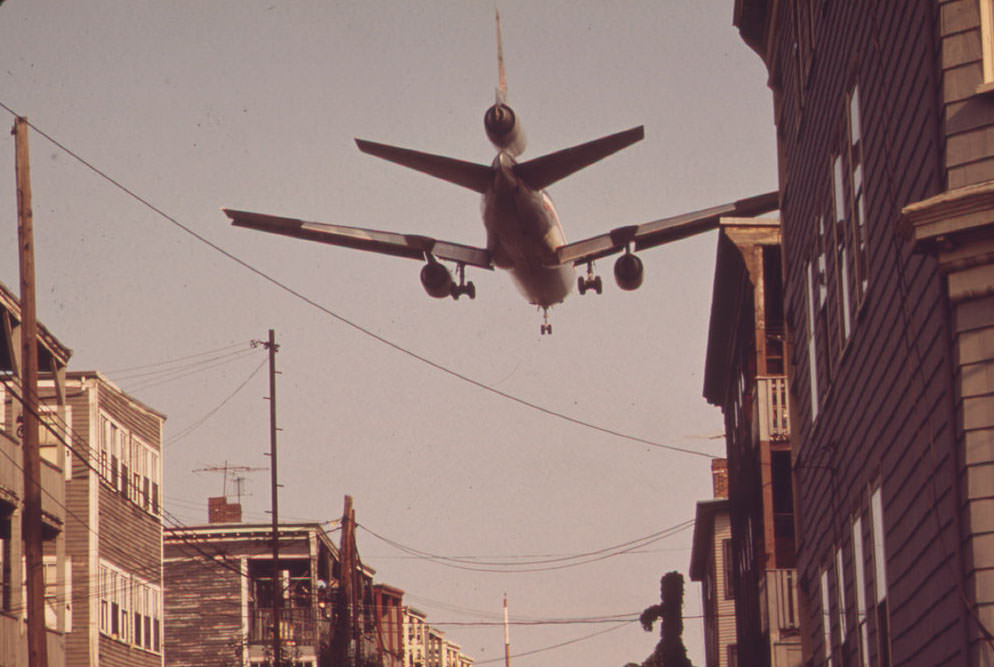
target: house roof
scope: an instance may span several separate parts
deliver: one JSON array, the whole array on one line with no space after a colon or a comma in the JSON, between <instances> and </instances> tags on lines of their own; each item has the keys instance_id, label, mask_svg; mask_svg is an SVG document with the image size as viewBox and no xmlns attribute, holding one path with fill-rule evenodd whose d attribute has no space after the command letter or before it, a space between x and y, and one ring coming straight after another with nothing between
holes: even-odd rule
<instances>
[{"instance_id":1,"label":"house roof","mask_svg":"<svg viewBox=\"0 0 994 667\"><path fill-rule=\"evenodd\" d=\"M710 543L714 530L714 517L721 512L728 512L730 501L726 498L717 498L698 501L694 526L690 568L689 573L692 581L703 581L707 568L707 563L709 558L713 557Z\"/></svg>"},{"instance_id":2,"label":"house roof","mask_svg":"<svg viewBox=\"0 0 994 667\"><path fill-rule=\"evenodd\" d=\"M60 342L42 323L38 321L39 366L45 368L53 359L58 366L65 367L72 354L72 350ZM21 321L21 306L19 298L4 284L0 282L0 307L8 313L16 323ZM0 370L13 370L12 365L7 353L8 345L0 345ZM4 327L0 327L0 337L7 338L7 333Z\"/></svg>"},{"instance_id":3,"label":"house roof","mask_svg":"<svg viewBox=\"0 0 994 667\"><path fill-rule=\"evenodd\" d=\"M741 311L746 299L751 297L751 280L742 252L742 247L779 243L779 220L774 218L722 218L720 223L711 306L704 380L703 395L712 405L723 406L734 354L736 338L739 334Z\"/></svg>"}]
</instances>

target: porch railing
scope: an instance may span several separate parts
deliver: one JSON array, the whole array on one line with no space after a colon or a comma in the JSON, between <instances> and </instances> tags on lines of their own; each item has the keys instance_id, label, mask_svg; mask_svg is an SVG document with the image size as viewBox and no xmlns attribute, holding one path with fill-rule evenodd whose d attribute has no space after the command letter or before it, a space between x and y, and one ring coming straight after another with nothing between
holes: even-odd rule
<instances>
[{"instance_id":1,"label":"porch railing","mask_svg":"<svg viewBox=\"0 0 994 667\"><path fill-rule=\"evenodd\" d=\"M783 442L790 439L789 409L789 398L786 378L782 376L769 376L765 377L757 377L757 390L760 432L760 439L770 442Z\"/></svg>"}]
</instances>

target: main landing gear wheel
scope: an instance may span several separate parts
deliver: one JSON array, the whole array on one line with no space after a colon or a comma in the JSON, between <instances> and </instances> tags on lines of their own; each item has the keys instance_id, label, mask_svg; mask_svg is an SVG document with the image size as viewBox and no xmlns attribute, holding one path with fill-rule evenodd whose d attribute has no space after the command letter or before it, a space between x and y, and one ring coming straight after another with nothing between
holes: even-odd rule
<instances>
[{"instance_id":1,"label":"main landing gear wheel","mask_svg":"<svg viewBox=\"0 0 994 667\"><path fill-rule=\"evenodd\" d=\"M548 311L548 306L543 307L543 315L544 321L540 328L541 335L545 335L547 334L551 335L552 331L552 326L549 322Z\"/></svg>"},{"instance_id":2,"label":"main landing gear wheel","mask_svg":"<svg viewBox=\"0 0 994 667\"><path fill-rule=\"evenodd\" d=\"M465 279L465 265L460 263L458 267L459 285L452 284L451 289L451 295L454 300L458 300L461 295L467 295L471 300L475 299L476 293L475 286L472 281L466 282Z\"/></svg>"},{"instance_id":3,"label":"main landing gear wheel","mask_svg":"<svg viewBox=\"0 0 994 667\"><path fill-rule=\"evenodd\" d=\"M586 277L580 275L577 279L578 290L581 295L584 295L588 289L593 289L598 295L602 294L602 282L600 277L594 275L592 261L587 263L587 273Z\"/></svg>"},{"instance_id":4,"label":"main landing gear wheel","mask_svg":"<svg viewBox=\"0 0 994 667\"><path fill-rule=\"evenodd\" d=\"M586 277L581 276L577 278L578 290L581 295L584 295L588 289L593 289L598 295L602 294L602 282L600 276Z\"/></svg>"}]
</instances>

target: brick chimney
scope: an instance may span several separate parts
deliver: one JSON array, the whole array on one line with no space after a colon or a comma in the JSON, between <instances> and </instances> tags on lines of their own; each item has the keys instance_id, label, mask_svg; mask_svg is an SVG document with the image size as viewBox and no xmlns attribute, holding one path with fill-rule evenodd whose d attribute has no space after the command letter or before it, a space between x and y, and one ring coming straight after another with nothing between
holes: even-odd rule
<instances>
[{"instance_id":1,"label":"brick chimney","mask_svg":"<svg viewBox=\"0 0 994 667\"><path fill-rule=\"evenodd\" d=\"M208 521L210 524L227 523L240 523L242 520L242 509L240 503L228 503L225 496L208 498Z\"/></svg>"},{"instance_id":2,"label":"brick chimney","mask_svg":"<svg viewBox=\"0 0 994 667\"><path fill-rule=\"evenodd\" d=\"M711 460L711 465L713 481L713 494L715 498L728 498L728 478L727 459L721 458Z\"/></svg>"}]
</instances>

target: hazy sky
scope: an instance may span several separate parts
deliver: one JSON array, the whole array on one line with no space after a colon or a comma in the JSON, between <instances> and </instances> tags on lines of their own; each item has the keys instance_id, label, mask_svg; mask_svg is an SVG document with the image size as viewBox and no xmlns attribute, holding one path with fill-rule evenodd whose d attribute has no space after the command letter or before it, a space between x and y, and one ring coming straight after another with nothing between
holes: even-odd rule
<instances>
[{"instance_id":1,"label":"hazy sky","mask_svg":"<svg viewBox=\"0 0 994 667\"><path fill-rule=\"evenodd\" d=\"M631 622L619 627L575 619L630 618L658 600L658 578L668 570L688 571L691 529L627 552L616 547L685 523L711 491L708 456L723 452L721 415L701 398L716 237L714 232L643 253L647 282L637 292L623 293L612 283L610 259L599 263L606 293L572 297L552 312L554 336L539 336L540 314L520 297L506 274L472 270L477 300L430 300L418 282L419 263L230 228L220 206L407 232L482 246L484 237L476 194L359 153L354 136L487 163L494 157L481 123L497 82L493 2L89 1L8 0L0 9L0 101L145 201L140 202L34 131L30 136L40 318L74 353L71 370L100 370L144 402L167 414L164 494L169 524L206 522L206 498L222 492L222 475L193 471L217 464L266 467L269 442L265 351L248 343L277 330L281 517L323 521L340 518L344 494L355 496L362 558L481 664L503 661L501 603L507 592L513 621L575 620L511 627L515 666L620 665L645 659L659 638ZM570 240L775 189L777 185L771 101L760 59L739 40L728 1L534 2L501 0L509 98L530 137L525 159L644 123L646 140L549 188ZM7 158L0 160L0 281L18 290L12 137L3 132ZM248 520L268 521L268 472L247 473L242 500ZM525 403L637 438L701 452L695 456L629 440L550 415ZM320 306L315 307L225 256L174 224L179 223ZM694 663L704 664L701 621L688 617L685 636ZM414 557L372 534L425 553L490 563L480 567ZM700 615L700 587L687 581L686 615ZM533 563L583 554L591 558Z\"/></svg>"}]
</instances>

